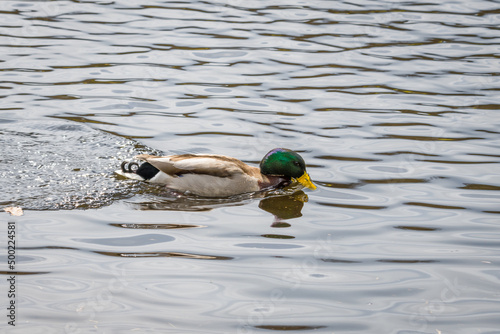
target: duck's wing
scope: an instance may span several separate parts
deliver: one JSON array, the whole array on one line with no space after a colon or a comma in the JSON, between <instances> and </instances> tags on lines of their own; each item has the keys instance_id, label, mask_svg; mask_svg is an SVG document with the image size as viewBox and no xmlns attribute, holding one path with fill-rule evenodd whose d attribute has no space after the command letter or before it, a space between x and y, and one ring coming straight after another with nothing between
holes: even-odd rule
<instances>
[{"instance_id":1,"label":"duck's wing","mask_svg":"<svg viewBox=\"0 0 500 334\"><path fill-rule=\"evenodd\" d=\"M219 177L231 177L240 174L245 174L257 177L261 174L258 168L249 166L237 159L221 155L186 154L181 155L157 156L143 154L135 157L137 159L145 161L167 174L173 176L179 176L183 174L192 174L207 175Z\"/></svg>"}]
</instances>

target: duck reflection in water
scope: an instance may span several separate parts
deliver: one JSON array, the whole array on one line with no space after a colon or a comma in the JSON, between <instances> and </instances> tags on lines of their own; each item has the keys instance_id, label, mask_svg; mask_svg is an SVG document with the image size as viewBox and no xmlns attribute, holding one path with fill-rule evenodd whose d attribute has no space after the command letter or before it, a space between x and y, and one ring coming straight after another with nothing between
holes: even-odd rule
<instances>
[{"instance_id":1,"label":"duck reflection in water","mask_svg":"<svg viewBox=\"0 0 500 334\"><path fill-rule=\"evenodd\" d=\"M250 195L242 195L229 198L222 198L218 199L210 198L204 198L181 195L168 192L161 194L157 193L154 200L137 202L128 202L133 208L140 210L191 211L209 211L218 208L230 206L239 206L248 204L256 199L261 198L259 208L267 212L271 213L274 217L273 227L288 227L291 225L284 221L302 216L301 211L304 205L308 201L308 197L302 190L298 190L294 187L286 187L288 188L262 193L258 193Z\"/></svg>"},{"instance_id":2,"label":"duck reflection in water","mask_svg":"<svg viewBox=\"0 0 500 334\"><path fill-rule=\"evenodd\" d=\"M308 196L301 190L300 190L292 194L272 197L268 197L261 200L259 204L259 208L270 213L274 215L275 219L274 223L271 225L274 227L288 227L291 225L283 221L286 220L301 217L302 215L301 211L304 205L304 203L308 201Z\"/></svg>"}]
</instances>

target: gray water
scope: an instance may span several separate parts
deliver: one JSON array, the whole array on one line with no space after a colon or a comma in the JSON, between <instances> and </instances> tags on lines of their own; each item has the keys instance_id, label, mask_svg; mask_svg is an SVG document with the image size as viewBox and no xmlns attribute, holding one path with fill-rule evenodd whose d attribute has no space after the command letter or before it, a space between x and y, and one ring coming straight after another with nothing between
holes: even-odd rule
<instances>
[{"instance_id":1,"label":"gray water","mask_svg":"<svg viewBox=\"0 0 500 334\"><path fill-rule=\"evenodd\" d=\"M15 328L0 319L0 330L9 333L413 333L500 333L500 182L499 49L500 3L496 1L174 1L0 1L0 205L24 208L22 218L1 213L0 240L7 240L7 221L16 222L17 260L17 319ZM139 154L215 153L229 155L254 165L274 146L295 149L304 157L317 191L291 189L219 199L176 197L159 187L120 178L113 173L123 161ZM7 247L0 253L1 301L6 297Z\"/></svg>"}]
</instances>

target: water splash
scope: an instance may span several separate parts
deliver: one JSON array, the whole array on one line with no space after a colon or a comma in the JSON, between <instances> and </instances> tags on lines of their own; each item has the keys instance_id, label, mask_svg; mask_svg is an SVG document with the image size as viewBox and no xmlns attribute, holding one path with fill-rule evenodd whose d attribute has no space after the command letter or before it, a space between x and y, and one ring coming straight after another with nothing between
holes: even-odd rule
<instances>
[{"instance_id":1,"label":"water splash","mask_svg":"<svg viewBox=\"0 0 500 334\"><path fill-rule=\"evenodd\" d=\"M110 204L115 200L129 197L140 191L144 185L136 182L122 181L118 182L113 174L120 161L136 154L145 153L146 149L133 141L114 136L82 124L52 120L43 122L0 120L0 144L3 149L0 165L0 186L2 190L0 201L0 206L17 206L28 210L81 209L98 208Z\"/></svg>"}]
</instances>

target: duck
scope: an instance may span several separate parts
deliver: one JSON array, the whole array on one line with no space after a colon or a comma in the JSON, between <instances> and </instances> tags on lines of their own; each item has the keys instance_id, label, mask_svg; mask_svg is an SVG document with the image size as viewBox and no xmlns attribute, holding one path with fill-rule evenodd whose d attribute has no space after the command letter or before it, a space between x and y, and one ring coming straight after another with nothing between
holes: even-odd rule
<instances>
[{"instance_id":1,"label":"duck","mask_svg":"<svg viewBox=\"0 0 500 334\"><path fill-rule=\"evenodd\" d=\"M144 181L151 183L165 185L168 189L185 194L191 194L204 197L225 197L283 187L295 183L312 190L317 189L307 172L304 160L297 152L284 148L275 148L268 152L261 161L259 167L250 166L238 159L224 155L210 154L187 154L160 156L141 154L134 158L143 163L123 161L120 169L116 173L127 178Z\"/></svg>"}]
</instances>

